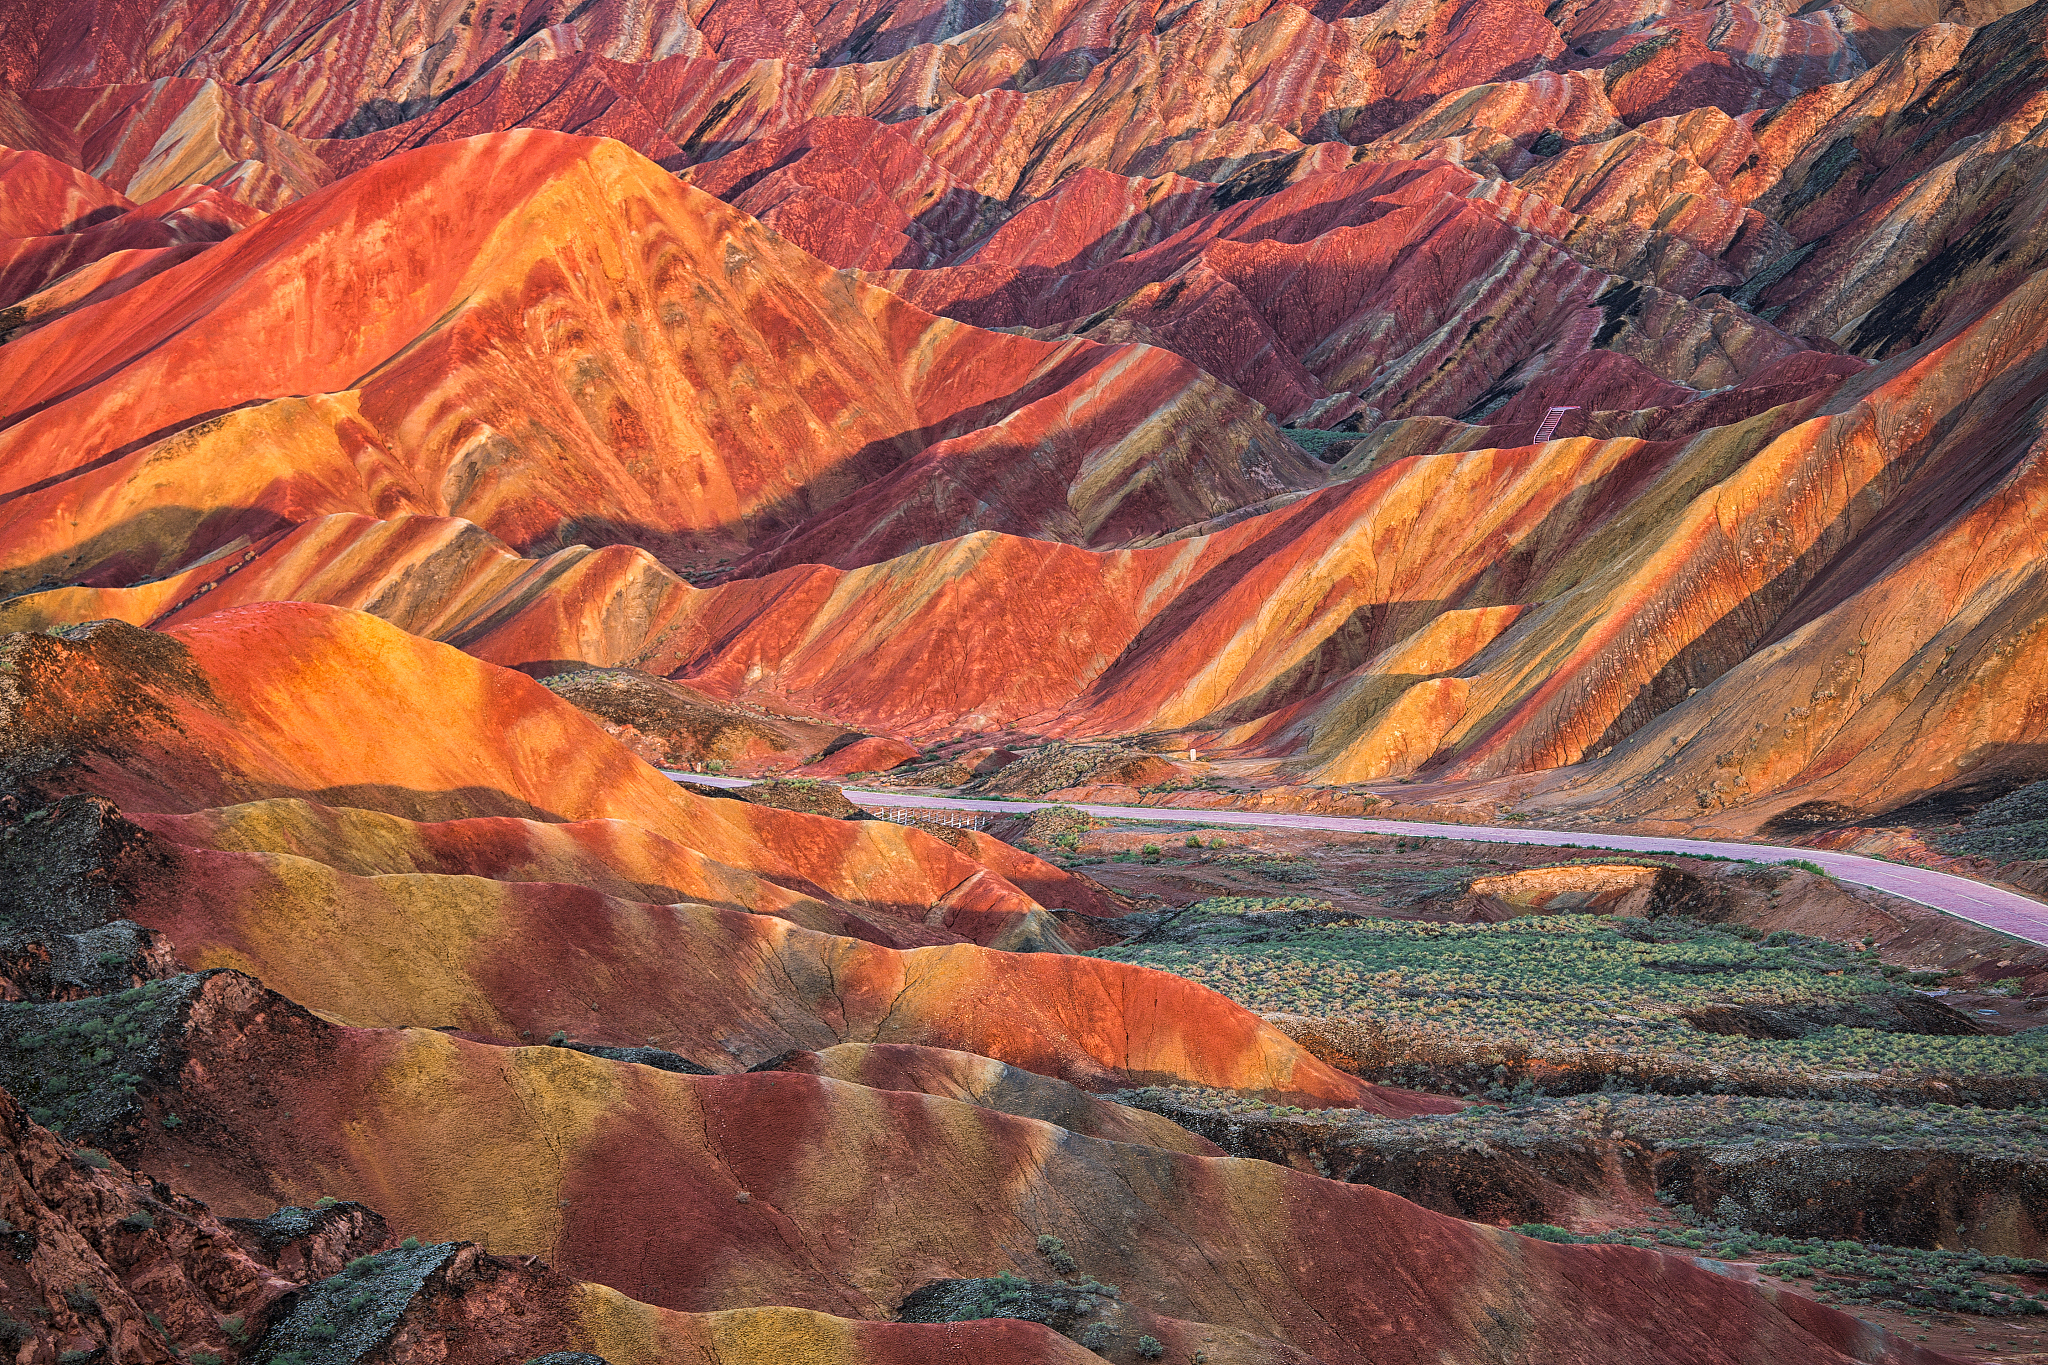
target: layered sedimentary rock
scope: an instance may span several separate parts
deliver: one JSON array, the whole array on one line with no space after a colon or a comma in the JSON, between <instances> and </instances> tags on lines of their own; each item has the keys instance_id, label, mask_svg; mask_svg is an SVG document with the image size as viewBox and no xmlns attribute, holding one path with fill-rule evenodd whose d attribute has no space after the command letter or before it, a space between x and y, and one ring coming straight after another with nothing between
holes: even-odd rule
<instances>
[{"instance_id":1,"label":"layered sedimentary rock","mask_svg":"<svg viewBox=\"0 0 2048 1365\"><path fill-rule=\"evenodd\" d=\"M320 512L459 514L518 544L563 544L586 525L684 562L698 553L796 534L813 553L859 562L988 525L1086 543L1167 529L1310 479L1309 465L1239 396L1165 351L996 336L934 318L842 277L617 145L531 132L438 147L376 166L103 305L57 320L0 350L12 421L0 438L13 486L3 525L7 582L160 575L246 535L276 533ZM326 336L300 332L308 315L326 319Z\"/></svg>"},{"instance_id":2,"label":"layered sedimentary rock","mask_svg":"<svg viewBox=\"0 0 2048 1365\"><path fill-rule=\"evenodd\" d=\"M629 666L911 737L1013 723L1068 734L1199 726L1325 783L1413 775L1492 783L1605 755L1661 716L1654 784L1602 769L1518 789L1592 810L1756 823L1786 790L1867 807L1879 787L1908 796L1990 763L2025 768L2039 697L2015 681L1982 723L1863 719L1786 735L1826 686L1709 715L1698 694L1741 664L1771 674L1795 635L1896 562L1895 591L1934 595L1892 639L1902 659L1969 621L2032 637L2018 533L1957 592L1938 548L2025 499L2040 241L2043 7L1758 9L1434 4L793 8L600 5L442 14L393 1L340 13L310 0L282 20L195 24L174 4L70 24L62 7L11 10L1 39L18 203L23 328L4 349L0 584L46 591L4 608L8 625L189 621L232 604L289 597L357 607L506 664ZM240 196L205 234L125 195ZM1972 708L1951 666L1930 675L1929 716ZM1325 474L1272 427L1279 420L1336 464Z\"/></svg>"},{"instance_id":3,"label":"layered sedimentary rock","mask_svg":"<svg viewBox=\"0 0 2048 1365\"><path fill-rule=\"evenodd\" d=\"M1141 1333L1189 1354L1207 1345L1232 1360L1376 1360L1393 1337L1436 1355L1490 1352L1514 1359L1936 1362L1938 1358L1798 1296L1768 1293L1692 1261L1634 1248L1558 1247L1432 1213L1370 1187L1335 1184L1264 1162L1212 1158L1092 1137L974 1103L789 1071L694 1077L548 1047L496 1048L424 1030L362 1030L331 1025L230 972L163 983L186 998L176 1024L182 1061L159 1095L192 1116L174 1127L149 1123L133 1146L137 1159L172 1169L222 1211L269 1212L277 1199L308 1205L317 1193L356 1198L420 1241L484 1240L501 1255L545 1255L561 1269L662 1309L718 1313L765 1303L870 1322L888 1318L911 1291L935 1279L1049 1274L1043 1236L1088 1277L1127 1350ZM290 1141L221 1142L273 1108L295 1116ZM1671 1323L1650 1316L1657 1304L1688 1309ZM1581 1287L1598 1284L1595 1310Z\"/></svg>"},{"instance_id":4,"label":"layered sedimentary rock","mask_svg":"<svg viewBox=\"0 0 2048 1365\"><path fill-rule=\"evenodd\" d=\"M1553 768L1603 753L1668 711L1648 759L1660 775L1627 810L1694 812L1790 783L1836 731L1779 733L1818 688L1777 649L1744 666L1740 705L1716 712L1757 754L1740 789L1698 767L1729 765L1723 739L1673 748L1688 696L1787 632L1886 594L1917 594L1881 628L1841 626L1880 643L1834 725L1844 725L1885 688L1920 707L1969 707L1977 686L1947 652L1938 671L1898 673L1924 651L1995 617L1983 662L2020 689L1967 725L1916 722L1850 749L1880 782L1937 786L1998 747L2033 743L2039 724L2020 645L2030 638L2033 448L2011 405L2039 383L2039 290L2031 285L1925 356L1865 372L1826 409L1813 398L1678 441L1586 438L1411 457L1211 534L1108 555L987 533L853 571L799 567L701 590L623 546L523 561L457 522L333 518L145 588L41 593L6 608L10 624L33 626L110 615L166 624L272 596L303 596L364 607L508 665L572 658L684 677L721 693L827 709L854 722L913 732L1017 724L1096 733L1166 727L1224 727L1223 742L1298 756L1308 774L1340 783L1432 769L1478 778ZM387 593L391 547L407 547L407 595ZM1953 608L1929 609L1930 583Z\"/></svg>"},{"instance_id":5,"label":"layered sedimentary rock","mask_svg":"<svg viewBox=\"0 0 2048 1365\"><path fill-rule=\"evenodd\" d=\"M126 915L166 934L188 964L235 966L336 1017L374 1026L429 1023L505 1040L568 1031L603 1044L660 1044L736 1067L852 1039L960 1048L1095 1085L1169 1076L1314 1100L1410 1109L1435 1102L1383 1093L1324 1065L1223 997L1175 977L1066 954L1047 910L997 871L924 832L879 821L849 822L685 793L539 684L352 612L276 603L220 615L185 631L157 635L105 622L70 639L17 635L7 640L7 779L39 800L80 791L113 800L161 843L142 869L123 876ZM1054 895L1075 878L1013 849L998 859ZM375 726L382 740L366 747L344 737ZM1054 952L1008 952L1040 936ZM882 943L945 945L898 952Z\"/></svg>"},{"instance_id":6,"label":"layered sedimentary rock","mask_svg":"<svg viewBox=\"0 0 2048 1365\"><path fill-rule=\"evenodd\" d=\"M184 261L263 216L202 186L174 186L140 204L97 180L38 151L0 150L0 302L0 338L16 336L65 314L116 295Z\"/></svg>"},{"instance_id":7,"label":"layered sedimentary rock","mask_svg":"<svg viewBox=\"0 0 2048 1365\"><path fill-rule=\"evenodd\" d=\"M22 1269L0 1293L13 1348L39 1359L75 1349L153 1365L202 1353L223 1360L250 1359L260 1347L333 1340L303 1330L334 1317L382 1360L484 1362L570 1351L600 1352L614 1365L647 1365L695 1352L726 1362L937 1362L963 1346L1006 1360L1065 1362L1095 1358L1036 1323L1001 1320L945 1327L856 1321L805 1310L769 1307L690 1315L656 1308L532 1262L489 1255L475 1243L403 1244L375 1211L347 1200L314 1207L288 1206L265 1218L224 1219L184 1192L62 1138L27 1117L12 1097L0 1092L0 1194Z\"/></svg>"},{"instance_id":8,"label":"layered sedimentary rock","mask_svg":"<svg viewBox=\"0 0 2048 1365\"><path fill-rule=\"evenodd\" d=\"M1432 780L1447 797L1748 828L1806 802L1869 813L1929 791L2038 777L2048 717L2041 453L2047 2L1664 5L1503 0L690 4L0 1L0 631L0 728L0 814L22 882L0 905L36 969L8 968L10 1063L69 1035L28 1020L175 996L182 1011L90 1114L33 1066L34 1105L235 1213L353 1196L389 1219L380 1255L420 1256L399 1360L592 1350L607 1360L1095 1360L1070 1304L1094 1299L1103 1350L1238 1362L1458 1359L1910 1362L1931 1357L1808 1302L1648 1251L1537 1244L1293 1171L1233 1160L1100 1092L1155 1081L1409 1114L1451 1103L1366 1085L1192 982L1074 954L1126 901L995 839L699 796L649 766L763 762L832 776L894 767L943 737L1162 736L1323 784ZM252 1322L289 1335L325 1292L226 1244L189 1202L76 1153L2 1099L8 1225L35 1233L36 1349L168 1360L170 1345L238 1358ZM1066 1273L1067 1324L893 1322L921 1286ZM1550 894L1502 885L1502 914Z\"/></svg>"}]
</instances>

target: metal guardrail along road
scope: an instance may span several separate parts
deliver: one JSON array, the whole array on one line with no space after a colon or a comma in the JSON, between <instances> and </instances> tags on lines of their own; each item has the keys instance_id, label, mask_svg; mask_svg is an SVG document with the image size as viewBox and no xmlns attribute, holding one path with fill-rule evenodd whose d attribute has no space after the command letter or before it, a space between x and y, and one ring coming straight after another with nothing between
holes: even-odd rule
<instances>
[{"instance_id":1,"label":"metal guardrail along road","mask_svg":"<svg viewBox=\"0 0 2048 1365\"><path fill-rule=\"evenodd\" d=\"M870 814L891 822L911 825L980 830L987 828L996 817L984 812L880 805L863 801L857 803Z\"/></svg>"}]
</instances>

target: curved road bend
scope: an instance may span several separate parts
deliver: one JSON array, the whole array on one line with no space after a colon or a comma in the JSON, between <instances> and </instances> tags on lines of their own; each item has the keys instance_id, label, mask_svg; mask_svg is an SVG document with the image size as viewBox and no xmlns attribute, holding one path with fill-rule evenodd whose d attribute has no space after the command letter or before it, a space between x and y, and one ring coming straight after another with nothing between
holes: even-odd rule
<instances>
[{"instance_id":1,"label":"curved road bend","mask_svg":"<svg viewBox=\"0 0 2048 1365\"><path fill-rule=\"evenodd\" d=\"M1845 853L1725 841L1437 823L1392 821L1293 813L1136 806L1077 805L1083 812L1104 817L1222 826L1231 825L1442 838L1546 846L1574 846L1646 853L1689 854L1768 862L1803 860L1819 865L1839 880L1886 892L2038 945L2048 946L2048 904L2025 895L1963 877ZM924 808L1019 814L1062 803L980 800L937 797L846 788L845 796L861 807ZM750 785L748 780L665 770L674 779L705 785L735 787Z\"/></svg>"}]
</instances>

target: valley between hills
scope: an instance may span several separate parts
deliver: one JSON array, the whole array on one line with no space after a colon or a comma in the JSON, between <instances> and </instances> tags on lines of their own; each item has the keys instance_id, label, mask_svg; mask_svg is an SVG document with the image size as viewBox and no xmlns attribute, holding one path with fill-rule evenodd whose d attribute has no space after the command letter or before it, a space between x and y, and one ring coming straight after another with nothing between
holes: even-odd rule
<instances>
[{"instance_id":1,"label":"valley between hills","mask_svg":"<svg viewBox=\"0 0 2048 1365\"><path fill-rule=\"evenodd\" d=\"M1843 853L1955 877L2048 908L2048 0L602 0L0 0L0 1354L17 1365L1127 1365L1933 1365L2048 1362L2048 946L1830 873Z\"/></svg>"}]
</instances>

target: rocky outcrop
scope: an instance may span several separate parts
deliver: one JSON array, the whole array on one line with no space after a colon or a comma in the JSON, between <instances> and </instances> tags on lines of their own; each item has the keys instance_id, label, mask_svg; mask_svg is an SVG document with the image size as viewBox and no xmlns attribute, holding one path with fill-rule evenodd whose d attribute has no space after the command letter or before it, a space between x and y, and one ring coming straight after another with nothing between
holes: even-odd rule
<instances>
[{"instance_id":1,"label":"rocky outcrop","mask_svg":"<svg viewBox=\"0 0 2048 1365\"><path fill-rule=\"evenodd\" d=\"M1645 866L1576 865L1569 867L1526 870L1473 880L1469 890L1471 918L1488 922L1530 914L1610 914L1643 916L1651 909L1662 869Z\"/></svg>"},{"instance_id":2,"label":"rocky outcrop","mask_svg":"<svg viewBox=\"0 0 2048 1365\"><path fill-rule=\"evenodd\" d=\"M56 1360L60 1353L100 1354L121 1361L172 1362L203 1351L219 1359L239 1358L300 1283L250 1254L204 1204L124 1166L97 1149L74 1147L31 1119L13 1097L0 1091L0 1212L11 1271L0 1284L0 1329L9 1350L22 1360Z\"/></svg>"},{"instance_id":3,"label":"rocky outcrop","mask_svg":"<svg viewBox=\"0 0 2048 1365\"><path fill-rule=\"evenodd\" d=\"M797 758L834 746L847 736L835 727L771 715L759 709L719 701L687 686L629 669L576 669L542 678L543 686L598 718L606 730L655 766L694 769L708 763L731 764L780 755Z\"/></svg>"}]
</instances>

